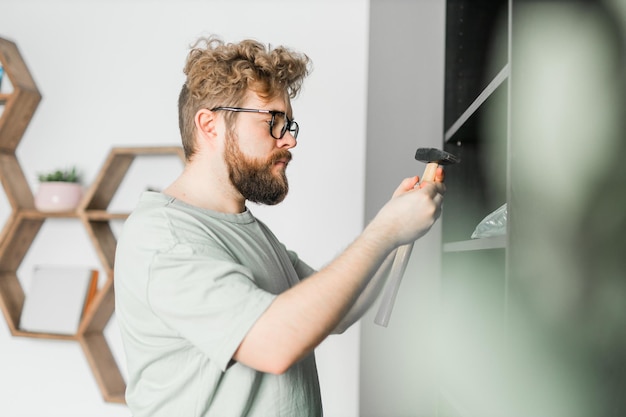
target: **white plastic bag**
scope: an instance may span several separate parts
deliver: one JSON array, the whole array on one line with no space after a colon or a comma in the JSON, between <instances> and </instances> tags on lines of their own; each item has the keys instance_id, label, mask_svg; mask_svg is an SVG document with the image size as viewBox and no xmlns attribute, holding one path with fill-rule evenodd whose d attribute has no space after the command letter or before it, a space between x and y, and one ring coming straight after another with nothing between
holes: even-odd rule
<instances>
[{"instance_id":1,"label":"white plastic bag","mask_svg":"<svg viewBox=\"0 0 626 417\"><path fill-rule=\"evenodd\" d=\"M505 235L506 234L507 216L507 205L506 203L485 217L477 226L471 236L472 239L484 238L489 237Z\"/></svg>"}]
</instances>

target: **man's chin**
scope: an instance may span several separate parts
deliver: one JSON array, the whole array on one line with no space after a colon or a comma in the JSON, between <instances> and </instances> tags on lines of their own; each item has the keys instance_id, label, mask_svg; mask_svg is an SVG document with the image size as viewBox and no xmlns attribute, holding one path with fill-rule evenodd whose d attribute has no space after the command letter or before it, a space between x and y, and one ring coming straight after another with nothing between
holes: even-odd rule
<instances>
[{"instance_id":1,"label":"man's chin","mask_svg":"<svg viewBox=\"0 0 626 417\"><path fill-rule=\"evenodd\" d=\"M238 189L244 197L249 201L259 204L266 205L275 205L281 203L287 196L289 189L288 183L284 173L276 174L272 185L266 183L266 187L257 188L243 187Z\"/></svg>"},{"instance_id":2,"label":"man's chin","mask_svg":"<svg viewBox=\"0 0 626 417\"><path fill-rule=\"evenodd\" d=\"M284 201L288 193L289 192L286 192L279 195L269 197L267 196L263 198L256 199L252 198L248 198L248 200L256 204L262 205L271 206L277 205Z\"/></svg>"}]
</instances>

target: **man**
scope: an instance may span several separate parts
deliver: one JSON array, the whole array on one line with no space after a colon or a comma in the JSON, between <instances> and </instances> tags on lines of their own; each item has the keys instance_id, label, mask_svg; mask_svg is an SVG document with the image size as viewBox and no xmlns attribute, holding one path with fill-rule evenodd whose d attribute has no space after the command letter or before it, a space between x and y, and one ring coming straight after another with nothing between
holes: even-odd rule
<instances>
[{"instance_id":1,"label":"man","mask_svg":"<svg viewBox=\"0 0 626 417\"><path fill-rule=\"evenodd\" d=\"M118 244L115 266L116 310L126 352L128 368L127 402L134 417L211 416L321 416L322 406L313 351L329 334L347 329L371 305L385 280L384 266L397 246L413 241L427 232L439 215L444 190L443 173L440 169L435 182L418 185L418 177L403 180L392 198L353 243L339 257L317 273L279 242L272 232L247 209L246 201L277 205L289 191L285 171L300 128L293 118L290 100L296 97L309 68L309 58L282 47L271 49L251 40L229 45L214 37L191 48L185 68L186 80L179 98L179 120L186 161L182 174L162 193L146 191L126 223Z\"/></svg>"}]
</instances>

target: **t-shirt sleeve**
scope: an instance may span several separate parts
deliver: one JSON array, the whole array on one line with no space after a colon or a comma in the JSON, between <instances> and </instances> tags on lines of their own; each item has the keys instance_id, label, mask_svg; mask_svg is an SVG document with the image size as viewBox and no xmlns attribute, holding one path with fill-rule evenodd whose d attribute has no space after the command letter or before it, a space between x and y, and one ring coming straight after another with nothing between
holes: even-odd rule
<instances>
[{"instance_id":1,"label":"t-shirt sleeve","mask_svg":"<svg viewBox=\"0 0 626 417\"><path fill-rule=\"evenodd\" d=\"M287 253L292 264L300 280L304 279L317 272L316 270L300 259L296 253L287 249Z\"/></svg>"},{"instance_id":2,"label":"t-shirt sleeve","mask_svg":"<svg viewBox=\"0 0 626 417\"><path fill-rule=\"evenodd\" d=\"M192 247L188 245L178 245L166 252L157 254L151 262L147 296L150 307L163 323L203 352L223 370L226 369L234 353L249 330L272 302L276 296L259 288L255 284L250 271L237 263L224 251L215 247Z\"/></svg>"}]
</instances>

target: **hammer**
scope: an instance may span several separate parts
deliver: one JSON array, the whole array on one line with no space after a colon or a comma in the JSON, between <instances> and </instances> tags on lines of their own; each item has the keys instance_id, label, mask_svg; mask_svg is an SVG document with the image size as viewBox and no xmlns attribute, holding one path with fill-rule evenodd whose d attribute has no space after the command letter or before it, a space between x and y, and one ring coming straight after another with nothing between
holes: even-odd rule
<instances>
[{"instance_id":1,"label":"hammer","mask_svg":"<svg viewBox=\"0 0 626 417\"><path fill-rule=\"evenodd\" d=\"M402 246L397 249L388 280L378 312L374 320L376 324L386 327L389 321L397 293L409 259L414 244L413 242ZM418 148L415 155L416 160L427 163L426 167L420 181L434 181L437 168L440 165L446 165L458 163L460 159L450 153L434 148Z\"/></svg>"}]
</instances>

